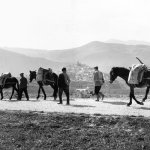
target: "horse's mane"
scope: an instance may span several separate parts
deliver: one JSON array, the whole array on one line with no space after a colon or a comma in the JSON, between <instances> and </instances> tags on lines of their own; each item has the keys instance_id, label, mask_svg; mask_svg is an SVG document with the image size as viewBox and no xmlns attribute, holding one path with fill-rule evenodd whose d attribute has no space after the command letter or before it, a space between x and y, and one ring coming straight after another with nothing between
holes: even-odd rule
<instances>
[{"instance_id":1,"label":"horse's mane","mask_svg":"<svg viewBox=\"0 0 150 150\"><path fill-rule=\"evenodd\" d=\"M116 70L120 69L118 70L122 69L120 70L130 71L130 70L124 67L114 67L111 69L115 70L118 69Z\"/></svg>"},{"instance_id":2,"label":"horse's mane","mask_svg":"<svg viewBox=\"0 0 150 150\"><path fill-rule=\"evenodd\" d=\"M129 74L129 72L130 70L124 67L114 67L111 69L115 72L120 72L122 75L122 73L125 74Z\"/></svg>"}]
</instances>

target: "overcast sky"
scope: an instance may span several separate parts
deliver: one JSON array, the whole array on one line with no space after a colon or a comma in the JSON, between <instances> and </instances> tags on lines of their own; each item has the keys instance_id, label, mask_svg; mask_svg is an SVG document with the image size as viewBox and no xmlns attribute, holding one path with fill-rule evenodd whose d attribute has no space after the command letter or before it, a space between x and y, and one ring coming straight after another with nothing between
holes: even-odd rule
<instances>
[{"instance_id":1,"label":"overcast sky","mask_svg":"<svg viewBox=\"0 0 150 150\"><path fill-rule=\"evenodd\" d=\"M30 48L45 49L50 50L71 48L81 46L89 42L96 41L106 41L110 39L127 40L140 40L150 42L150 0L0 0L0 46Z\"/></svg>"}]
</instances>

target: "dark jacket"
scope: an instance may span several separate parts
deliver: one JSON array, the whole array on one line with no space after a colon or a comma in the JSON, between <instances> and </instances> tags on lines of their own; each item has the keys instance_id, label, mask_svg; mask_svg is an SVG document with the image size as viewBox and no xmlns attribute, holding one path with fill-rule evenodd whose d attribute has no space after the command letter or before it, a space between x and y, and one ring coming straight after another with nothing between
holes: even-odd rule
<instances>
[{"instance_id":1,"label":"dark jacket","mask_svg":"<svg viewBox=\"0 0 150 150\"><path fill-rule=\"evenodd\" d=\"M25 77L22 77L20 80L20 88L27 88L28 81L27 80Z\"/></svg>"},{"instance_id":2,"label":"dark jacket","mask_svg":"<svg viewBox=\"0 0 150 150\"><path fill-rule=\"evenodd\" d=\"M58 87L61 88L66 88L70 85L66 83L65 75L62 73L59 75L58 82ZM69 82L70 82L70 81L69 80Z\"/></svg>"}]
</instances>

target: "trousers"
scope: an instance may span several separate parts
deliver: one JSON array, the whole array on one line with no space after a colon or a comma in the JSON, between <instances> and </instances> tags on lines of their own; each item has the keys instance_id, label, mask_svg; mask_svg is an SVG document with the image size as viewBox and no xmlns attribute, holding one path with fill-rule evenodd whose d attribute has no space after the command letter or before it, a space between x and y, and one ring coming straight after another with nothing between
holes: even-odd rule
<instances>
[{"instance_id":1,"label":"trousers","mask_svg":"<svg viewBox=\"0 0 150 150\"><path fill-rule=\"evenodd\" d=\"M69 104L69 86L65 88L59 88L59 100L61 104L62 102L62 96L63 92L64 92L67 98L67 104Z\"/></svg>"},{"instance_id":2,"label":"trousers","mask_svg":"<svg viewBox=\"0 0 150 150\"><path fill-rule=\"evenodd\" d=\"M19 91L19 100L21 100L22 96L23 91L24 92L27 99L28 101L29 99L27 88L20 88Z\"/></svg>"}]
</instances>

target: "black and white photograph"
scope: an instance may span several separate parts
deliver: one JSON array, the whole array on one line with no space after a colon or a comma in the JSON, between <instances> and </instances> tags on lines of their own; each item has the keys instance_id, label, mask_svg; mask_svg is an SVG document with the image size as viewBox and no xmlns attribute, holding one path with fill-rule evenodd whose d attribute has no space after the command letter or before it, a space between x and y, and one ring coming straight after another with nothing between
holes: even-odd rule
<instances>
[{"instance_id":1,"label":"black and white photograph","mask_svg":"<svg viewBox=\"0 0 150 150\"><path fill-rule=\"evenodd\" d=\"M0 0L0 150L150 150L150 65L150 0Z\"/></svg>"}]
</instances>

